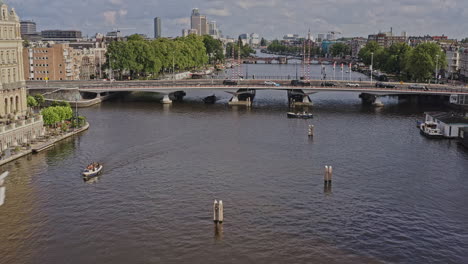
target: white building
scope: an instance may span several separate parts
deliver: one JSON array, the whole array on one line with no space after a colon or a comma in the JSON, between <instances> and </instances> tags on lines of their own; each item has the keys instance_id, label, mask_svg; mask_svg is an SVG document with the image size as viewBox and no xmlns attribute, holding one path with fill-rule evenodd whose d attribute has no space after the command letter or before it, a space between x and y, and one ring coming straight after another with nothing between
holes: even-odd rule
<instances>
[{"instance_id":1,"label":"white building","mask_svg":"<svg viewBox=\"0 0 468 264\"><path fill-rule=\"evenodd\" d=\"M468 80L468 48L461 48L459 54L460 58L459 63L460 74L463 79Z\"/></svg>"},{"instance_id":2,"label":"white building","mask_svg":"<svg viewBox=\"0 0 468 264\"><path fill-rule=\"evenodd\" d=\"M27 110L26 89L23 62L23 44L20 33L20 21L14 9L9 10L7 5L0 1L0 68L1 72L0 79L0 146L1 158L8 158L10 154L10 149L18 147L29 142L37 137L42 135L43 131L43 125L42 116L38 115L35 116L27 115Z\"/></svg>"},{"instance_id":3,"label":"white building","mask_svg":"<svg viewBox=\"0 0 468 264\"><path fill-rule=\"evenodd\" d=\"M449 78L458 73L460 64L460 55L459 48L455 46L451 46L445 50L446 54L447 64L447 70L448 76Z\"/></svg>"},{"instance_id":4,"label":"white building","mask_svg":"<svg viewBox=\"0 0 468 264\"><path fill-rule=\"evenodd\" d=\"M251 46L259 46L260 44L260 36L258 34L254 33L250 34L250 39L249 41Z\"/></svg>"}]
</instances>

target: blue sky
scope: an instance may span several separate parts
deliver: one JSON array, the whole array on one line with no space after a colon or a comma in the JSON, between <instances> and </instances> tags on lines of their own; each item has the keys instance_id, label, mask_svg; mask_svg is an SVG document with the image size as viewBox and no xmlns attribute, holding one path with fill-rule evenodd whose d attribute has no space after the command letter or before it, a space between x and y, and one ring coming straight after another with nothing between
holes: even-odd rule
<instances>
[{"instance_id":1,"label":"blue sky","mask_svg":"<svg viewBox=\"0 0 468 264\"><path fill-rule=\"evenodd\" d=\"M445 34L453 38L468 37L466 26L468 19L468 0L302 0L171 0L8 0L3 1L15 9L22 19L30 19L36 21L39 30L48 29L77 29L90 36L98 32L105 33L119 27L125 34L136 33L144 33L152 36L152 21L155 16L162 17L163 36L176 36L181 34L181 29L189 27L189 18L192 8L197 8L211 20L217 21L224 34L234 36L244 33L257 33L269 39L278 38L288 33L297 33L305 35L310 27L313 34L335 31L342 32L343 36L363 36L380 31L389 31L391 26L396 33L404 31L411 35L438 35Z\"/></svg>"}]
</instances>

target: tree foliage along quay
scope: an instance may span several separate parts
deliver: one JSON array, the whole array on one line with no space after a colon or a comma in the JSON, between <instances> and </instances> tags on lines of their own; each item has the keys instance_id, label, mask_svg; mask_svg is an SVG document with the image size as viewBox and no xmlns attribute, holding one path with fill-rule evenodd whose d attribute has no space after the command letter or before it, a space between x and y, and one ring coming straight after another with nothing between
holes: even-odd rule
<instances>
[{"instance_id":1,"label":"tree foliage along quay","mask_svg":"<svg viewBox=\"0 0 468 264\"><path fill-rule=\"evenodd\" d=\"M380 69L386 73L395 74L399 76L401 80L409 80L423 82L430 80L434 76L437 66L439 71L440 70L445 68L447 64L445 54L437 43L422 43L413 48L404 43L397 43L388 48L380 47L377 43L372 41L367 44L359 53L359 58L367 65L371 65L371 58L373 52L373 65L374 69Z\"/></svg>"},{"instance_id":2,"label":"tree foliage along quay","mask_svg":"<svg viewBox=\"0 0 468 264\"><path fill-rule=\"evenodd\" d=\"M106 67L118 72L118 77L122 78L123 74L128 73L134 79L141 77L145 77L154 76L160 73L172 71L173 67L177 70L192 70L204 66L210 61L213 63L224 60L221 41L215 40L208 36L197 36L192 34L186 37L180 37L175 39L159 38L155 40L146 40L138 35L133 35L128 37L127 41L116 41L111 43L108 47Z\"/></svg>"},{"instance_id":3,"label":"tree foliage along quay","mask_svg":"<svg viewBox=\"0 0 468 264\"><path fill-rule=\"evenodd\" d=\"M211 36L207 35L203 35L203 40L209 60L209 64L214 64L223 62L225 57L224 54L224 50L223 45L221 41L217 39L215 39Z\"/></svg>"},{"instance_id":4,"label":"tree foliage along quay","mask_svg":"<svg viewBox=\"0 0 468 264\"><path fill-rule=\"evenodd\" d=\"M27 96L27 105L30 107L34 107L38 106L37 100L32 96Z\"/></svg>"},{"instance_id":5,"label":"tree foliage along quay","mask_svg":"<svg viewBox=\"0 0 468 264\"><path fill-rule=\"evenodd\" d=\"M52 126L66 120L70 120L73 116L73 112L71 108L72 107L62 106L52 106L50 107L44 108L41 112L44 122L45 125Z\"/></svg>"},{"instance_id":6,"label":"tree foliage along quay","mask_svg":"<svg viewBox=\"0 0 468 264\"><path fill-rule=\"evenodd\" d=\"M244 58L248 57L252 54L255 54L255 50L253 50L250 46L246 44L244 45L241 40L240 38L239 41L235 43L228 43L226 47L226 57L231 58L233 57L233 48L234 50L234 58L238 58L239 52L240 49L240 54L242 58Z\"/></svg>"}]
</instances>

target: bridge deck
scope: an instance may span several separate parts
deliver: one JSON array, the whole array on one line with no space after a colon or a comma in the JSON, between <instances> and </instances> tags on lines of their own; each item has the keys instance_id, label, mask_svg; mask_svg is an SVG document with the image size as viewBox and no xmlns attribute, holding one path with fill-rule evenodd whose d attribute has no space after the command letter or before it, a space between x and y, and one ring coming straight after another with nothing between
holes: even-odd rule
<instances>
[{"instance_id":1,"label":"bridge deck","mask_svg":"<svg viewBox=\"0 0 468 264\"><path fill-rule=\"evenodd\" d=\"M118 86L114 87L83 87L79 88L80 91L89 92L131 92L140 91L157 92L159 91L164 93L167 92L185 90L224 90L229 91L242 89L259 90L302 90L305 92L356 92L378 94L386 95L387 94L417 94L440 95L463 94L468 94L468 90L448 89L432 89L427 91L401 88L386 88L364 87L317 87L309 86L305 87L295 86L268 87L264 86L241 85L235 86L216 85L186 86L179 86L134 86L122 87Z\"/></svg>"}]
</instances>

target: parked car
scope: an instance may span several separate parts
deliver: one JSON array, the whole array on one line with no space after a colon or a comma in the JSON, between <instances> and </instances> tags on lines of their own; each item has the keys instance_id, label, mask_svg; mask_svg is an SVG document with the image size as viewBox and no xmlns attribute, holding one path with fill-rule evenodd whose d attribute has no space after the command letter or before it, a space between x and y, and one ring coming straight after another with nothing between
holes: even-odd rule
<instances>
[{"instance_id":1,"label":"parked car","mask_svg":"<svg viewBox=\"0 0 468 264\"><path fill-rule=\"evenodd\" d=\"M360 85L356 83L347 83L346 86L349 87L360 87Z\"/></svg>"},{"instance_id":2,"label":"parked car","mask_svg":"<svg viewBox=\"0 0 468 264\"><path fill-rule=\"evenodd\" d=\"M335 83L331 82L323 82L322 81L321 86L326 87L330 87L337 86Z\"/></svg>"},{"instance_id":3,"label":"parked car","mask_svg":"<svg viewBox=\"0 0 468 264\"><path fill-rule=\"evenodd\" d=\"M223 85L229 85L231 86L238 85L238 82L235 80L224 80L223 83Z\"/></svg>"},{"instance_id":4,"label":"parked car","mask_svg":"<svg viewBox=\"0 0 468 264\"><path fill-rule=\"evenodd\" d=\"M281 85L277 83L272 81L266 81L265 80L264 85L271 86L276 86L277 87Z\"/></svg>"}]
</instances>

